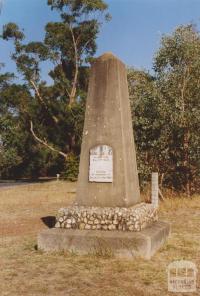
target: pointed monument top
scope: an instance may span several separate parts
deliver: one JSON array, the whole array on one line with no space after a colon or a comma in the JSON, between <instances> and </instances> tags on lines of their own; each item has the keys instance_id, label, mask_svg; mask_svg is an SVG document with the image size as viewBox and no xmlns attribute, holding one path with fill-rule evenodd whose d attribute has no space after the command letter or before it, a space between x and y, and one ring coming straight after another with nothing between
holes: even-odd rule
<instances>
[{"instance_id":1,"label":"pointed monument top","mask_svg":"<svg viewBox=\"0 0 200 296\"><path fill-rule=\"evenodd\" d=\"M102 62L113 59L116 60L120 61L121 63L120 59L111 52L106 52L100 56L95 60L98 61L96 60L101 61L102 61Z\"/></svg>"},{"instance_id":2,"label":"pointed monument top","mask_svg":"<svg viewBox=\"0 0 200 296\"><path fill-rule=\"evenodd\" d=\"M105 53L98 57L98 59L102 59L103 60L117 58L112 52L105 52Z\"/></svg>"}]
</instances>

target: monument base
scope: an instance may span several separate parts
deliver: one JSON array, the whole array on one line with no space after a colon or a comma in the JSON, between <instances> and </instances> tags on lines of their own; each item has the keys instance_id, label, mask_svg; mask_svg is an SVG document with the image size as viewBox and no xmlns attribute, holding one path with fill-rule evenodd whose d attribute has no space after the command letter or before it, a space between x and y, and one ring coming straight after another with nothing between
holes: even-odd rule
<instances>
[{"instance_id":1,"label":"monument base","mask_svg":"<svg viewBox=\"0 0 200 296\"><path fill-rule=\"evenodd\" d=\"M90 254L97 255L114 256L118 258L125 258L129 259L138 256L149 260L154 254L165 242L170 232L170 225L165 222L159 221L152 224L152 225L138 232L115 231L79 230L55 228L42 231L38 236L38 248L45 251L67 251L74 252L78 254Z\"/></svg>"},{"instance_id":2,"label":"monument base","mask_svg":"<svg viewBox=\"0 0 200 296\"><path fill-rule=\"evenodd\" d=\"M66 208L61 208L58 212L55 227L58 228L74 229L87 230L104 230L111 231L109 230L124 231L140 231L151 225L154 222L158 220L157 209L151 204L142 202L131 207L97 207L73 206L69 206Z\"/></svg>"}]
</instances>

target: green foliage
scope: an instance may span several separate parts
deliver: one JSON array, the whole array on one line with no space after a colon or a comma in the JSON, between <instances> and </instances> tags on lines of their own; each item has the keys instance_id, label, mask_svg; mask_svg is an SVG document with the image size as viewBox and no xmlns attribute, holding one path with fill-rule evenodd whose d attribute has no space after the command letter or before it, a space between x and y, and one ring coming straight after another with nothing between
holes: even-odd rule
<instances>
[{"instance_id":1,"label":"green foliage","mask_svg":"<svg viewBox=\"0 0 200 296\"><path fill-rule=\"evenodd\" d=\"M13 39L16 41L14 42L23 40L25 36L24 36L23 32L21 32L17 24L11 22L3 26L3 36L2 34L3 39L7 40L12 39Z\"/></svg>"},{"instance_id":2,"label":"green foliage","mask_svg":"<svg viewBox=\"0 0 200 296\"><path fill-rule=\"evenodd\" d=\"M86 90L87 92L89 70L88 62L96 52L96 39L100 29L101 21L107 20L106 10L108 6L101 0L94 1L78 0L71 1L47 1L50 7L57 10L60 15L60 21L46 23L44 41L26 43L25 36L16 23L9 23L3 26L2 39L14 41L15 50L11 57L16 63L18 73L23 77L24 84L9 82L14 76L8 73L0 75L0 97L0 116L1 156L5 159L0 170L3 177L20 177L25 176L34 177L47 174L54 175L63 171L72 179L77 173L77 163L80 152L80 147L84 117ZM41 80L41 64L45 61L52 65L49 75L53 81L51 85ZM5 154L9 155L10 150L10 160Z\"/></svg>"},{"instance_id":3,"label":"green foliage","mask_svg":"<svg viewBox=\"0 0 200 296\"><path fill-rule=\"evenodd\" d=\"M0 177L5 177L9 175L10 175L10 170L17 166L22 162L22 158L18 155L18 151L13 147L6 149L2 147L0 147Z\"/></svg>"},{"instance_id":4,"label":"green foliage","mask_svg":"<svg viewBox=\"0 0 200 296\"><path fill-rule=\"evenodd\" d=\"M68 160L62 172L61 173L61 177L64 178L65 178L71 181L76 181L78 177L79 167L79 158L78 156L73 154L74 153L70 153L68 156Z\"/></svg>"},{"instance_id":5,"label":"green foliage","mask_svg":"<svg viewBox=\"0 0 200 296\"><path fill-rule=\"evenodd\" d=\"M131 102L134 132L135 139L137 150L137 159L140 181L142 188L150 180L150 176L152 171L157 171L159 166L158 163L158 149L160 133L161 132L160 127L158 108L154 78L149 74L143 71L139 71L132 68L128 71L129 94Z\"/></svg>"},{"instance_id":6,"label":"green foliage","mask_svg":"<svg viewBox=\"0 0 200 296\"><path fill-rule=\"evenodd\" d=\"M199 79L200 69L200 35L192 25L178 27L172 34L162 38L160 48L155 56L154 66L155 72L155 77L151 77L148 73L141 71L130 70L129 75L129 81L131 97L133 103L134 125L138 150L139 170L144 182L153 170L158 171L161 178L161 185L169 186L177 190L181 190L186 192L188 196L193 192L199 190L200 166L199 158L200 152L200 125L199 121L200 115L200 83Z\"/></svg>"},{"instance_id":7,"label":"green foliage","mask_svg":"<svg viewBox=\"0 0 200 296\"><path fill-rule=\"evenodd\" d=\"M107 5L104 1L100 0L48 0L47 4L51 6L51 9L55 9L62 10L65 8L68 8L71 12L70 16L71 15L75 17L77 16L81 16L85 13L88 13L92 11L104 11L107 9Z\"/></svg>"},{"instance_id":8,"label":"green foliage","mask_svg":"<svg viewBox=\"0 0 200 296\"><path fill-rule=\"evenodd\" d=\"M200 72L200 36L193 25L179 26L171 36L162 37L161 47L156 56L154 66L157 77L157 82L158 94L162 103L162 115L163 121L168 122L168 128L164 128L168 132L169 154L171 161L171 175L169 179L172 186L177 185L179 189L185 189L188 195L196 189L195 181L199 176L199 158L200 136L199 132L200 128L199 117L200 119L200 96L199 98L200 88L199 78Z\"/></svg>"}]
</instances>

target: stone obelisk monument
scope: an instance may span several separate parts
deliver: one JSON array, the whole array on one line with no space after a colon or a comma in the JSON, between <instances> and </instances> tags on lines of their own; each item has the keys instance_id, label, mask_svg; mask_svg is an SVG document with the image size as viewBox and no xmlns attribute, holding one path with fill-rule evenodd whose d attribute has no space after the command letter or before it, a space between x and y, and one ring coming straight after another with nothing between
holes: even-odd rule
<instances>
[{"instance_id":1,"label":"stone obelisk monument","mask_svg":"<svg viewBox=\"0 0 200 296\"><path fill-rule=\"evenodd\" d=\"M127 75L125 65L116 57L111 53L106 53L101 56L92 64L86 108L85 119L81 152L77 192L77 202L79 205L92 206L129 207L140 202L140 197L136 158L129 98L127 80Z\"/></svg>"},{"instance_id":2,"label":"stone obelisk monument","mask_svg":"<svg viewBox=\"0 0 200 296\"><path fill-rule=\"evenodd\" d=\"M54 251L65 250L85 254L91 253L112 254L116 256L129 258L138 255L148 259L161 247L168 235L170 228L166 222L157 222L157 209L151 204L141 202L136 161L136 156L128 91L127 76L125 65L111 53L106 53L95 60L92 65L91 70L87 100L78 179L77 191L74 205L60 209L57 216L55 228L42 231L38 236L38 248L48 251Z\"/></svg>"}]
</instances>

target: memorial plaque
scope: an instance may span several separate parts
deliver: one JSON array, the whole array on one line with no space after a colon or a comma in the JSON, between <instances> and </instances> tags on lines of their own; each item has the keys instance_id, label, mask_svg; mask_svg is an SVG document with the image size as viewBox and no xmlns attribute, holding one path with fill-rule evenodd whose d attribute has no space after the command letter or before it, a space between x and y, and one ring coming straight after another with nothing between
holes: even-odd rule
<instances>
[{"instance_id":1,"label":"memorial plaque","mask_svg":"<svg viewBox=\"0 0 200 296\"><path fill-rule=\"evenodd\" d=\"M89 177L89 181L92 182L113 182L113 154L112 149L110 146L104 145L100 145L90 149L90 156Z\"/></svg>"}]
</instances>

